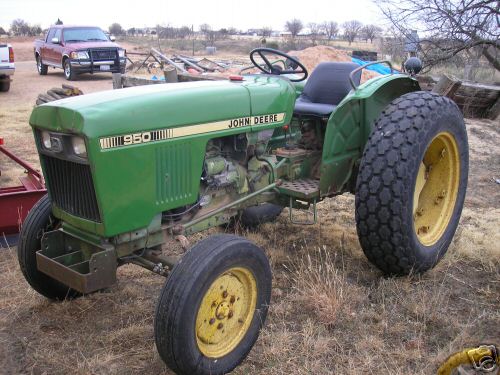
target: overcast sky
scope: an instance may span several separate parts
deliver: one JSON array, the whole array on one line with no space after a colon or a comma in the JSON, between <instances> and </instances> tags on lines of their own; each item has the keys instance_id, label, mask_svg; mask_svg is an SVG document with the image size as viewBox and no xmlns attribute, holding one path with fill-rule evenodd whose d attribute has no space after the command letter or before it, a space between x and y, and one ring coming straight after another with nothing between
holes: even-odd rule
<instances>
[{"instance_id":1,"label":"overcast sky","mask_svg":"<svg viewBox=\"0 0 500 375\"><path fill-rule=\"evenodd\" d=\"M163 25L181 26L193 24L196 30L200 24L209 23L213 28L232 27L243 30L268 26L276 30L283 30L285 21L294 18L300 18L306 26L309 22L319 22L330 20L340 23L353 19L366 23L377 23L380 19L380 15L372 0L249 0L242 1L232 0L139 0L133 1L92 0L0 0L0 26L8 29L15 18L22 18L30 24L38 24L44 29L59 18L66 24L84 24L100 26L106 30L112 22L119 22L124 28Z\"/></svg>"}]
</instances>

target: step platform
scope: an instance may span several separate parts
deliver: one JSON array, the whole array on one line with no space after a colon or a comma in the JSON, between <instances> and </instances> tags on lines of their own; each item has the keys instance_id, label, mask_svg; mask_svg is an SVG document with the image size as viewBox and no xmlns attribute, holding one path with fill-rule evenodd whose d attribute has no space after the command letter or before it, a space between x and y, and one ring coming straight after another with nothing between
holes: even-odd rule
<instances>
[{"instance_id":1,"label":"step platform","mask_svg":"<svg viewBox=\"0 0 500 375\"><path fill-rule=\"evenodd\" d=\"M319 184L319 180L309 179L298 179L300 180L288 181L284 181L278 188L280 192L285 195L299 199L312 200L320 196Z\"/></svg>"}]
</instances>

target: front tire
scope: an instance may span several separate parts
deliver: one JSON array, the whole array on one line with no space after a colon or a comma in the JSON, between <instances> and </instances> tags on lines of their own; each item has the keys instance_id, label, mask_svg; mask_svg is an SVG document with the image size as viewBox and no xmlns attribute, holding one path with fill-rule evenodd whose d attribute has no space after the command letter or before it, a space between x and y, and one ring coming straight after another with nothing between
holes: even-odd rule
<instances>
[{"instance_id":1,"label":"front tire","mask_svg":"<svg viewBox=\"0 0 500 375\"><path fill-rule=\"evenodd\" d=\"M365 147L357 180L356 195L356 218L357 230L361 246L368 259L386 274L403 275L413 272L423 272L435 266L447 251L456 230L464 202L468 175L468 147L467 136L462 114L454 102L447 98L427 92L415 92L406 94L395 100L386 107L378 119Z\"/></svg>"},{"instance_id":2,"label":"front tire","mask_svg":"<svg viewBox=\"0 0 500 375\"><path fill-rule=\"evenodd\" d=\"M18 246L18 259L21 270L26 280L32 288L42 295L50 299L57 300L61 300L73 298L79 295L79 293L39 271L37 267L36 256L36 252L41 249L41 238L45 232L53 230L59 225L59 221L51 215L51 202L48 195L45 195L35 204L28 214L22 226Z\"/></svg>"},{"instance_id":3,"label":"front tire","mask_svg":"<svg viewBox=\"0 0 500 375\"><path fill-rule=\"evenodd\" d=\"M261 327L265 321L270 300L272 276L268 260L261 249L246 239L232 235L215 235L201 241L188 251L174 268L162 291L156 308L155 325L155 336L157 349L162 359L177 374L206 375L224 374L229 372L244 360L257 339Z\"/></svg>"},{"instance_id":4,"label":"front tire","mask_svg":"<svg viewBox=\"0 0 500 375\"><path fill-rule=\"evenodd\" d=\"M65 59L63 63L64 74L66 79L69 81L72 81L76 79L76 74L70 63L69 59Z\"/></svg>"}]
</instances>

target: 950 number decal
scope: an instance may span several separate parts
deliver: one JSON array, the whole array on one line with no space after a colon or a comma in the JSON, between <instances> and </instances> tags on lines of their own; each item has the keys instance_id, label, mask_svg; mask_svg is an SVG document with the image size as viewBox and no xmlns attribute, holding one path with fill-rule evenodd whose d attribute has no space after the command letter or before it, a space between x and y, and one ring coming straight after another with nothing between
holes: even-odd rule
<instances>
[{"instance_id":1,"label":"950 number decal","mask_svg":"<svg viewBox=\"0 0 500 375\"><path fill-rule=\"evenodd\" d=\"M123 144L126 145L136 144L150 142L152 139L151 132L142 132L144 133L140 133L125 135L123 137Z\"/></svg>"},{"instance_id":2,"label":"950 number decal","mask_svg":"<svg viewBox=\"0 0 500 375\"><path fill-rule=\"evenodd\" d=\"M164 129L162 130L158 130L124 135L111 137L101 138L100 143L101 149L109 149L122 146L132 145L146 143L153 141L170 139L172 136L172 129Z\"/></svg>"}]
</instances>

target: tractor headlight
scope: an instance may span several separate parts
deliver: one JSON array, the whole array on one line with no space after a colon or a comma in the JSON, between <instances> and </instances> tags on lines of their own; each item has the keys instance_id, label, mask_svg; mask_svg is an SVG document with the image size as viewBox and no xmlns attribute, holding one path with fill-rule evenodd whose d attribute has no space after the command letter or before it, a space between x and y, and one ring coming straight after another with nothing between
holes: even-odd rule
<instances>
[{"instance_id":1,"label":"tractor headlight","mask_svg":"<svg viewBox=\"0 0 500 375\"><path fill-rule=\"evenodd\" d=\"M73 59L89 59L89 56L87 52L85 51L73 51L75 52L71 52L70 57Z\"/></svg>"},{"instance_id":2,"label":"tractor headlight","mask_svg":"<svg viewBox=\"0 0 500 375\"><path fill-rule=\"evenodd\" d=\"M72 145L74 154L81 157L87 157L87 152L85 142L83 138L79 137L73 137L72 140Z\"/></svg>"},{"instance_id":3,"label":"tractor headlight","mask_svg":"<svg viewBox=\"0 0 500 375\"><path fill-rule=\"evenodd\" d=\"M118 53L119 57L123 58L124 56L125 58L125 50L123 49L118 49Z\"/></svg>"},{"instance_id":4,"label":"tractor headlight","mask_svg":"<svg viewBox=\"0 0 500 375\"><path fill-rule=\"evenodd\" d=\"M41 133L42 143L45 149L51 149L51 137L49 132L47 131L42 131Z\"/></svg>"}]
</instances>

